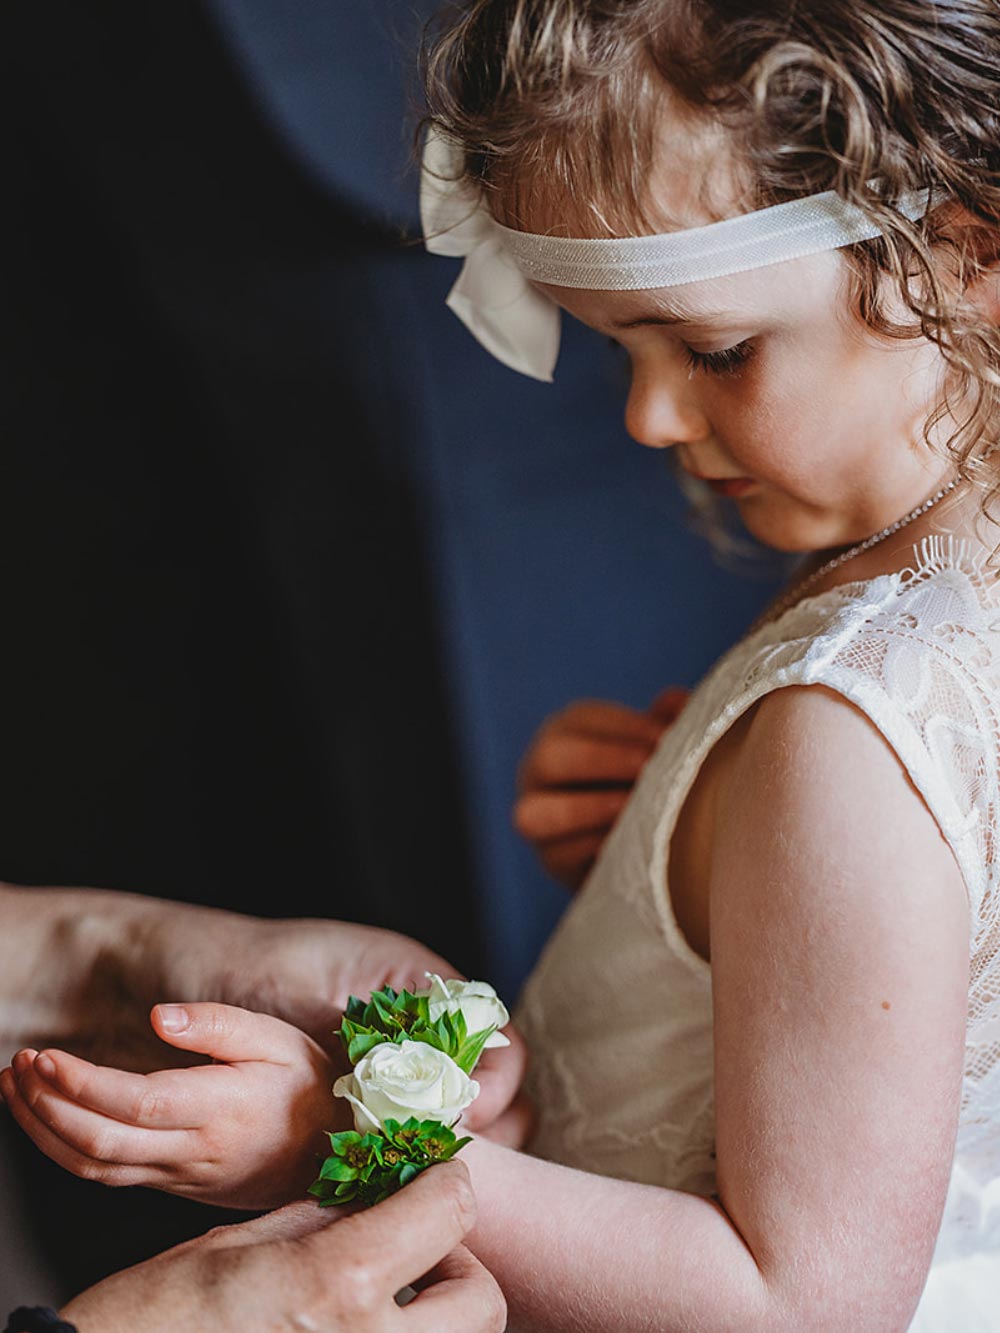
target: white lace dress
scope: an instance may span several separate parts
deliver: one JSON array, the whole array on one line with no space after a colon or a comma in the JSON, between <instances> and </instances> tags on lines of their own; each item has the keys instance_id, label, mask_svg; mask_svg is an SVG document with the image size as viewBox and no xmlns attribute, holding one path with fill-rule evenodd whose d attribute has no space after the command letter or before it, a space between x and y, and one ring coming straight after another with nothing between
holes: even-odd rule
<instances>
[{"instance_id":1,"label":"white lace dress","mask_svg":"<svg viewBox=\"0 0 1000 1333\"><path fill-rule=\"evenodd\" d=\"M969 1004L962 1102L950 1189L931 1272L910 1333L1000 1333L1000 900L996 838L1000 790L1000 597L965 544L934 537L917 547L913 568L809 597L735 646L703 681L651 760L584 889L563 918L525 989L519 1016L533 1054L531 1089L541 1116L531 1151L545 1158L603 1174L709 1196L715 1191L711 969L686 943L672 914L666 882L669 840L681 806L711 748L745 710L767 693L789 685L822 684L850 700L871 719L894 749L954 852L968 891L971 919Z\"/></svg>"}]
</instances>

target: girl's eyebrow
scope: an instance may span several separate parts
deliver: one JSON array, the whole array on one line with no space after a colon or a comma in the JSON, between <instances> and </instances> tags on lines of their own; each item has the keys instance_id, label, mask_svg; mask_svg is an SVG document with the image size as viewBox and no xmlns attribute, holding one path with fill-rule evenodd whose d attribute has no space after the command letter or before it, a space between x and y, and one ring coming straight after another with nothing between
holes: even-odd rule
<instances>
[{"instance_id":1,"label":"girl's eyebrow","mask_svg":"<svg viewBox=\"0 0 1000 1333\"><path fill-rule=\"evenodd\" d=\"M700 327L710 327L728 325L734 323L734 317L720 314L699 314L695 312L678 312L669 314L665 313L648 314L613 322L612 327L618 330L628 330L642 327L673 326L681 324L696 325Z\"/></svg>"}]
</instances>

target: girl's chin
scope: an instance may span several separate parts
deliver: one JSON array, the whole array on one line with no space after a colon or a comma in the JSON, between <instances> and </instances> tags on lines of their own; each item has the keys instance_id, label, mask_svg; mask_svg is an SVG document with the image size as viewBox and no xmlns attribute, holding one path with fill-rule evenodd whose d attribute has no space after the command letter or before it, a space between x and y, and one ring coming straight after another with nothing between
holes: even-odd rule
<instances>
[{"instance_id":1,"label":"girl's chin","mask_svg":"<svg viewBox=\"0 0 1000 1333\"><path fill-rule=\"evenodd\" d=\"M829 524L818 521L816 517L797 513L777 513L767 501L770 497L757 486L735 502L744 526L750 535L763 545L785 554L804 554L830 549L843 544L843 539L830 530Z\"/></svg>"}]
</instances>

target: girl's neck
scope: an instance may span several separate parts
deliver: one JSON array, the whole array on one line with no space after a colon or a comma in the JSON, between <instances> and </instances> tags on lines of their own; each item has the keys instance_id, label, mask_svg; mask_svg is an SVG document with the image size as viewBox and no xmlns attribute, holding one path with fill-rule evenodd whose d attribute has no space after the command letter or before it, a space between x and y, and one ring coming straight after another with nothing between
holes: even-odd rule
<instances>
[{"instance_id":1,"label":"girl's neck","mask_svg":"<svg viewBox=\"0 0 1000 1333\"><path fill-rule=\"evenodd\" d=\"M982 494L966 481L923 514L868 550L859 552L817 578L815 574L837 557L851 551L850 546L810 553L802 561L786 588L775 600L765 618L771 618L776 608L787 609L782 603L795 604L794 591L802 585L802 597L811 597L845 584L869 581L885 574L898 573L913 566L913 549L925 538L933 536L952 536L969 541L976 551L987 557L1000 542L1000 525L995 526L982 515ZM993 510L994 523L1000 519L1000 511Z\"/></svg>"}]
</instances>

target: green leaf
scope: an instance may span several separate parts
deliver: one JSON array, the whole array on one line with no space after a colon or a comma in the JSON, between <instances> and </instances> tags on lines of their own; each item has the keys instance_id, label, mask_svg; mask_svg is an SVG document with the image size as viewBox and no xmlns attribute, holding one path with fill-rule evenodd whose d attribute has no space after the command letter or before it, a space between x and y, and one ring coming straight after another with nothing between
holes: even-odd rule
<instances>
[{"instance_id":1,"label":"green leaf","mask_svg":"<svg viewBox=\"0 0 1000 1333\"><path fill-rule=\"evenodd\" d=\"M320 1168L320 1180L344 1181L353 1180L359 1176L359 1168L338 1157L327 1157Z\"/></svg>"},{"instance_id":2,"label":"green leaf","mask_svg":"<svg viewBox=\"0 0 1000 1333\"><path fill-rule=\"evenodd\" d=\"M348 1047L348 1057L353 1065L358 1064L370 1050L386 1041L385 1034L377 1032L368 1032L355 1036L351 1041Z\"/></svg>"},{"instance_id":3,"label":"green leaf","mask_svg":"<svg viewBox=\"0 0 1000 1333\"><path fill-rule=\"evenodd\" d=\"M409 1034L410 1039L421 1042L450 1055L452 1048L451 1038L446 1033L441 1031L439 1024L427 1028L413 1029Z\"/></svg>"},{"instance_id":4,"label":"green leaf","mask_svg":"<svg viewBox=\"0 0 1000 1333\"><path fill-rule=\"evenodd\" d=\"M464 1015L460 1009L453 1014L449 1015L454 1033L456 1043L459 1048L465 1043L468 1036L467 1026Z\"/></svg>"},{"instance_id":5,"label":"green leaf","mask_svg":"<svg viewBox=\"0 0 1000 1333\"><path fill-rule=\"evenodd\" d=\"M317 1180L308 1187L307 1193L320 1199L328 1198L334 1194L340 1187L331 1181L325 1180Z\"/></svg>"},{"instance_id":6,"label":"green leaf","mask_svg":"<svg viewBox=\"0 0 1000 1333\"><path fill-rule=\"evenodd\" d=\"M418 1129L418 1137L422 1139L432 1137L444 1140L449 1140L454 1137L452 1131L441 1122L429 1119L420 1122Z\"/></svg>"},{"instance_id":7,"label":"green leaf","mask_svg":"<svg viewBox=\"0 0 1000 1333\"><path fill-rule=\"evenodd\" d=\"M449 1159L453 1156L465 1146L472 1141L472 1136L466 1136L457 1140L447 1150L447 1155Z\"/></svg>"},{"instance_id":8,"label":"green leaf","mask_svg":"<svg viewBox=\"0 0 1000 1333\"><path fill-rule=\"evenodd\" d=\"M338 1156L342 1156L352 1147L362 1144L362 1135L354 1131L343 1131L335 1133L327 1133L332 1152Z\"/></svg>"},{"instance_id":9,"label":"green leaf","mask_svg":"<svg viewBox=\"0 0 1000 1333\"><path fill-rule=\"evenodd\" d=\"M398 1179L400 1189L406 1185L419 1174L422 1168L418 1165L411 1162L407 1162L401 1168Z\"/></svg>"},{"instance_id":10,"label":"green leaf","mask_svg":"<svg viewBox=\"0 0 1000 1333\"><path fill-rule=\"evenodd\" d=\"M371 1004L377 1016L385 1030L395 1030L399 1027L394 1021L392 1006L392 1001L387 1001L378 991L372 995Z\"/></svg>"},{"instance_id":11,"label":"green leaf","mask_svg":"<svg viewBox=\"0 0 1000 1333\"><path fill-rule=\"evenodd\" d=\"M468 1038L453 1057L456 1063L466 1074L471 1076L489 1038L496 1030L496 1026L491 1026Z\"/></svg>"}]
</instances>

